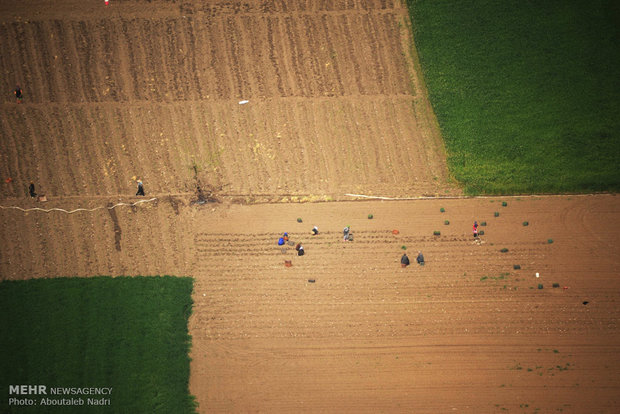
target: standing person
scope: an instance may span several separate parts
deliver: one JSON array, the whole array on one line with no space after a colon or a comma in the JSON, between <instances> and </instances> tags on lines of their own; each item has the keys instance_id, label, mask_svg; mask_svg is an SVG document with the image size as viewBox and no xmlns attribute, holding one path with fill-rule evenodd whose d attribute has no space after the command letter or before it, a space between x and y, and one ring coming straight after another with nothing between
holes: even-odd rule
<instances>
[{"instance_id":1,"label":"standing person","mask_svg":"<svg viewBox=\"0 0 620 414\"><path fill-rule=\"evenodd\" d=\"M14 94L16 98L16 101L18 104L21 103L23 95L22 92L22 90L19 85L17 85L15 91L14 89Z\"/></svg>"},{"instance_id":2,"label":"standing person","mask_svg":"<svg viewBox=\"0 0 620 414\"><path fill-rule=\"evenodd\" d=\"M31 180L29 187L29 195L33 198L34 198L38 195L37 194L35 191L35 186L33 182Z\"/></svg>"},{"instance_id":3,"label":"standing person","mask_svg":"<svg viewBox=\"0 0 620 414\"><path fill-rule=\"evenodd\" d=\"M137 196L145 196L145 194L143 184L141 180L139 180L137 181L138 189L136 195Z\"/></svg>"},{"instance_id":4,"label":"standing person","mask_svg":"<svg viewBox=\"0 0 620 414\"><path fill-rule=\"evenodd\" d=\"M401 258L401 267L405 268L406 267L410 264L410 261L408 257L405 252Z\"/></svg>"},{"instance_id":5,"label":"standing person","mask_svg":"<svg viewBox=\"0 0 620 414\"><path fill-rule=\"evenodd\" d=\"M478 225L477 221L475 221L473 227L473 237L476 238L478 237Z\"/></svg>"},{"instance_id":6,"label":"standing person","mask_svg":"<svg viewBox=\"0 0 620 414\"><path fill-rule=\"evenodd\" d=\"M344 242L345 241L349 240L350 230L350 226L348 226L343 229Z\"/></svg>"}]
</instances>

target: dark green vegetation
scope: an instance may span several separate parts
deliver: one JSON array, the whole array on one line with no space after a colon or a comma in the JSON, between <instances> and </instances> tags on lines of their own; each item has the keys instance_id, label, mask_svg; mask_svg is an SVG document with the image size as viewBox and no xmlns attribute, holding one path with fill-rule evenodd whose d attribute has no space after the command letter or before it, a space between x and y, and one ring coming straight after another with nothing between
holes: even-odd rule
<instances>
[{"instance_id":1,"label":"dark green vegetation","mask_svg":"<svg viewBox=\"0 0 620 414\"><path fill-rule=\"evenodd\" d=\"M469 194L487 193L491 194L564 192L615 191L620 190L620 170L617 166L620 155L620 3L609 0L554 0L550 1L518 0L407 0L412 17L415 41L432 104L438 118L446 144L450 171Z\"/></svg>"},{"instance_id":2,"label":"dark green vegetation","mask_svg":"<svg viewBox=\"0 0 620 414\"><path fill-rule=\"evenodd\" d=\"M51 387L113 387L109 406L77 406L51 407L50 412L77 413L195 413L195 404L188 388L190 339L187 326L188 318L191 312L193 280L189 278L157 277L97 277L93 278L65 278L0 282L0 383L3 390L0 412L31 413L44 413L49 411L40 405L32 408L8 406L8 386L20 384L42 384ZM53 399L63 399L61 395L51 395L46 396ZM80 397L85 400L89 396L76 395L64 397ZM37 401L43 396L35 396Z\"/></svg>"}]
</instances>

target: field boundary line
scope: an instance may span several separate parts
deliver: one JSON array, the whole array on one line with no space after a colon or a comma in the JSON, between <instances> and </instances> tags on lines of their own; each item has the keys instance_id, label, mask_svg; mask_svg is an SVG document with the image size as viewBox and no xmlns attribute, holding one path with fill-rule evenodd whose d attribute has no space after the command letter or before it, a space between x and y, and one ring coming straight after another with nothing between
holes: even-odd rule
<instances>
[{"instance_id":1,"label":"field boundary line","mask_svg":"<svg viewBox=\"0 0 620 414\"><path fill-rule=\"evenodd\" d=\"M548 197L561 197L568 196L572 197L583 196L612 195L615 193L574 193L560 194L535 194L513 195L499 195L477 196L469 196L465 195L459 196L430 196L408 197L399 198L397 197L392 197L374 196L359 194L350 194L348 193L343 196L364 198L368 199L389 200L422 200L429 199L427 200L438 199L492 199L503 198Z\"/></svg>"},{"instance_id":2,"label":"field boundary line","mask_svg":"<svg viewBox=\"0 0 620 414\"><path fill-rule=\"evenodd\" d=\"M116 204L112 206L101 206L90 209L80 208L69 211L64 209L58 208L45 209L36 207L32 208L25 209L17 206L0 206L0 209L16 209L24 212L37 211L41 211L47 213L54 211L58 211L63 212L68 214L72 214L80 211L91 212L102 209L106 209L111 210L119 206L135 206L139 204L144 203L152 202L158 200L157 198L152 198L147 200L140 200L136 202L132 203L127 203L121 202Z\"/></svg>"}]
</instances>

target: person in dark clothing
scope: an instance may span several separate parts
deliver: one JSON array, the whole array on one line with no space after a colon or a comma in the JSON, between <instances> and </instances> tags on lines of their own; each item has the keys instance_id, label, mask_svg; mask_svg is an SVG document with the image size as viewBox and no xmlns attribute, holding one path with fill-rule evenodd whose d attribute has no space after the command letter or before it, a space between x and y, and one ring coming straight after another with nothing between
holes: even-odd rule
<instances>
[{"instance_id":1,"label":"person in dark clothing","mask_svg":"<svg viewBox=\"0 0 620 414\"><path fill-rule=\"evenodd\" d=\"M424 257L420 251L419 250L416 260L418 264L423 265L424 265Z\"/></svg>"},{"instance_id":2,"label":"person in dark clothing","mask_svg":"<svg viewBox=\"0 0 620 414\"><path fill-rule=\"evenodd\" d=\"M315 235L317 235L319 233L318 228L317 226L314 226L312 230L312 234Z\"/></svg>"},{"instance_id":3,"label":"person in dark clothing","mask_svg":"<svg viewBox=\"0 0 620 414\"><path fill-rule=\"evenodd\" d=\"M138 189L136 195L137 196L145 196L145 194L143 184L141 180L138 180Z\"/></svg>"},{"instance_id":4,"label":"person in dark clothing","mask_svg":"<svg viewBox=\"0 0 620 414\"><path fill-rule=\"evenodd\" d=\"M18 84L14 92L15 97L16 95L16 99L17 103L21 103L23 95L22 94L22 90Z\"/></svg>"},{"instance_id":5,"label":"person in dark clothing","mask_svg":"<svg viewBox=\"0 0 620 414\"><path fill-rule=\"evenodd\" d=\"M408 257L405 252L401 258L401 267L407 267L410 263L410 261Z\"/></svg>"},{"instance_id":6,"label":"person in dark clothing","mask_svg":"<svg viewBox=\"0 0 620 414\"><path fill-rule=\"evenodd\" d=\"M299 243L296 245L296 249L298 253L298 256L303 256L305 253L303 246Z\"/></svg>"},{"instance_id":7,"label":"person in dark clothing","mask_svg":"<svg viewBox=\"0 0 620 414\"><path fill-rule=\"evenodd\" d=\"M37 194L35 191L35 186L33 182L30 182L29 189L29 195L33 198L34 198L38 195Z\"/></svg>"}]
</instances>

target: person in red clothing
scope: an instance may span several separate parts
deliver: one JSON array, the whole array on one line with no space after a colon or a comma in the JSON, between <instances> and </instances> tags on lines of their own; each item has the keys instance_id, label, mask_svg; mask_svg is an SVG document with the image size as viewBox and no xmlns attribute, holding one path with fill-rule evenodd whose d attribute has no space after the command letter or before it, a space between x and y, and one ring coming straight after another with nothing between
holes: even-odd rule
<instances>
[{"instance_id":1,"label":"person in red clothing","mask_svg":"<svg viewBox=\"0 0 620 414\"><path fill-rule=\"evenodd\" d=\"M476 238L478 237L478 225L477 221L475 221L473 227L473 237Z\"/></svg>"}]
</instances>

